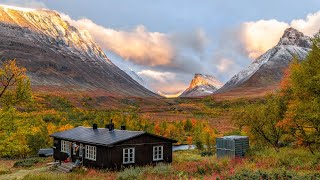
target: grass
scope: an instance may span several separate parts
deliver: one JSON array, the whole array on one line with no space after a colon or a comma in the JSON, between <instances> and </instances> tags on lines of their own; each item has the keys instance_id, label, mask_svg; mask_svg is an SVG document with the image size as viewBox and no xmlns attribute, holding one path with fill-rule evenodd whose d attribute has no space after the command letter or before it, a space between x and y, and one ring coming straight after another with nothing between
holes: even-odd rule
<instances>
[{"instance_id":1,"label":"grass","mask_svg":"<svg viewBox=\"0 0 320 180\"><path fill-rule=\"evenodd\" d=\"M36 168L30 169L30 173L27 173L28 168L22 167L17 171L11 168L11 171L6 173L5 175L15 174L24 175L24 179L30 180L72 179L116 179L120 180L143 179L233 179L316 179L320 179L320 154L312 155L307 149L301 148L281 148L279 154L271 148L256 150L251 151L246 158L240 159L218 159L214 156L201 156L201 152L197 150L177 151L173 153L173 164L159 164L156 166L132 167L119 171L95 170L96 169L80 170L67 174L54 173L50 170L42 171L36 171ZM13 162L8 163L13 166ZM40 168L37 164L35 167ZM3 177L0 174L0 179Z\"/></svg>"},{"instance_id":2,"label":"grass","mask_svg":"<svg viewBox=\"0 0 320 180\"><path fill-rule=\"evenodd\" d=\"M251 157L248 159L255 162L257 166L265 169L269 169L275 167L291 169L304 170L320 170L320 153L313 155L306 149L302 148L292 148L287 147L279 149L281 150L277 154L277 152L271 149L266 149L257 151L252 153Z\"/></svg>"},{"instance_id":3,"label":"grass","mask_svg":"<svg viewBox=\"0 0 320 180\"><path fill-rule=\"evenodd\" d=\"M38 157L33 157L35 158L30 158L17 161L14 163L13 167L31 167L40 162L44 162L46 159Z\"/></svg>"},{"instance_id":4,"label":"grass","mask_svg":"<svg viewBox=\"0 0 320 180\"><path fill-rule=\"evenodd\" d=\"M12 173L11 167L12 168L14 163L16 162L12 160L1 160L0 158L0 176L6 174Z\"/></svg>"},{"instance_id":5,"label":"grass","mask_svg":"<svg viewBox=\"0 0 320 180\"><path fill-rule=\"evenodd\" d=\"M233 175L228 177L227 179L231 180L246 179L266 179L270 180L289 179L295 180L308 179L312 180L315 179L320 179L320 173L300 174L294 171L279 170L267 171L261 171L243 170Z\"/></svg>"},{"instance_id":6,"label":"grass","mask_svg":"<svg viewBox=\"0 0 320 180\"><path fill-rule=\"evenodd\" d=\"M17 160L15 159L4 160L6 159L1 160L0 158L0 179L13 179L11 178L3 178L6 177L12 177L10 176L17 177L22 177L31 172L34 170L36 171L46 169L45 164L48 162L52 162L52 158L42 158L37 157L33 158L21 159Z\"/></svg>"}]
</instances>

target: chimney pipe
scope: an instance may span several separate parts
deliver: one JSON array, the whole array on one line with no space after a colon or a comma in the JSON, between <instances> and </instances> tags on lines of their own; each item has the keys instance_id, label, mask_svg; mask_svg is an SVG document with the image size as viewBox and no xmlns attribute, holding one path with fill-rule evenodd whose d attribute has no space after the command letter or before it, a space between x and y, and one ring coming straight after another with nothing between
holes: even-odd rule
<instances>
[{"instance_id":1,"label":"chimney pipe","mask_svg":"<svg viewBox=\"0 0 320 180\"><path fill-rule=\"evenodd\" d=\"M94 124L93 125L93 129L97 129L98 127L96 123Z\"/></svg>"},{"instance_id":2,"label":"chimney pipe","mask_svg":"<svg viewBox=\"0 0 320 180\"><path fill-rule=\"evenodd\" d=\"M114 123L112 123L112 119L111 118L109 125L108 124L109 131L113 131L114 129Z\"/></svg>"},{"instance_id":3,"label":"chimney pipe","mask_svg":"<svg viewBox=\"0 0 320 180\"><path fill-rule=\"evenodd\" d=\"M122 125L121 128L121 130L126 130L126 126L124 125Z\"/></svg>"}]
</instances>

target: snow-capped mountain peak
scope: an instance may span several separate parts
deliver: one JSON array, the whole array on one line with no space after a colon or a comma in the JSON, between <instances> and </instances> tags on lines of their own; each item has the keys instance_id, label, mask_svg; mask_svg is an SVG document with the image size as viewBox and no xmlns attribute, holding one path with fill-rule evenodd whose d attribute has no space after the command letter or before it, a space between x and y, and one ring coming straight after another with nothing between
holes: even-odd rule
<instances>
[{"instance_id":1,"label":"snow-capped mountain peak","mask_svg":"<svg viewBox=\"0 0 320 180\"><path fill-rule=\"evenodd\" d=\"M289 28L285 30L283 35L277 45L269 50L265 53L259 57L253 62L245 69L241 71L230 79L224 86L216 92L224 92L229 90L235 88L242 86L251 87L261 87L276 83L280 81L283 75L283 69L287 68L295 55L299 60L304 59L308 53L311 47L311 42L310 38L304 35L304 34L293 28Z\"/></svg>"},{"instance_id":2,"label":"snow-capped mountain peak","mask_svg":"<svg viewBox=\"0 0 320 180\"><path fill-rule=\"evenodd\" d=\"M76 28L62 18L58 12L44 9L30 9L0 5L0 26L1 58L6 59L16 59L18 64L25 67L28 75L31 81L31 85L40 89L47 89L54 88L58 91L63 91L72 89L77 90L87 90L103 92L111 96L150 96L157 97L159 96L143 87L110 61L100 47L96 44L88 31Z\"/></svg>"},{"instance_id":3,"label":"snow-capped mountain peak","mask_svg":"<svg viewBox=\"0 0 320 180\"><path fill-rule=\"evenodd\" d=\"M217 87L215 88L220 88L223 84L213 76L209 75L201 74L198 73L194 75L194 77L191 82L189 88L193 88L200 85L211 85Z\"/></svg>"},{"instance_id":4,"label":"snow-capped mountain peak","mask_svg":"<svg viewBox=\"0 0 320 180\"><path fill-rule=\"evenodd\" d=\"M290 27L291 28L286 29L277 46L286 45L291 45L308 48L311 46L311 42L309 37L303 35L305 34L302 33L295 29Z\"/></svg>"},{"instance_id":5,"label":"snow-capped mountain peak","mask_svg":"<svg viewBox=\"0 0 320 180\"><path fill-rule=\"evenodd\" d=\"M203 96L208 95L213 93L223 85L222 83L213 76L209 75L201 74L195 74L189 86L180 96L183 97L190 97Z\"/></svg>"}]
</instances>

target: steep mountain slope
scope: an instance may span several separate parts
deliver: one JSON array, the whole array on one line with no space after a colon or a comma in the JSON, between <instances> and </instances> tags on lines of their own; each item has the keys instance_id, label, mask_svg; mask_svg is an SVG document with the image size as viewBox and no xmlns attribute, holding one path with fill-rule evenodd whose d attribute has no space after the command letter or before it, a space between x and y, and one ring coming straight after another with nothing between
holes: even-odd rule
<instances>
[{"instance_id":1,"label":"steep mountain slope","mask_svg":"<svg viewBox=\"0 0 320 180\"><path fill-rule=\"evenodd\" d=\"M259 57L245 69L234 76L220 89L216 93L231 91L235 91L240 89L244 91L254 88L261 88L271 86L276 86L282 78L284 69L291 63L294 57L296 57L300 60L302 60L306 57L311 46L311 42L309 37L305 36L300 32L292 28L287 28L282 37L277 45Z\"/></svg>"},{"instance_id":2,"label":"steep mountain slope","mask_svg":"<svg viewBox=\"0 0 320 180\"><path fill-rule=\"evenodd\" d=\"M147 89L151 90L150 89L147 84L142 77L141 77L134 71L130 69L126 70L124 70L129 76L141 85Z\"/></svg>"},{"instance_id":3,"label":"steep mountain slope","mask_svg":"<svg viewBox=\"0 0 320 180\"><path fill-rule=\"evenodd\" d=\"M95 43L87 31L81 31L72 26L67 22L62 20L59 14L55 12L46 10L16 9L10 7L0 6L0 57L2 60L16 57L17 63L27 68L28 74L31 80L33 88L39 88L69 90L102 90L113 96L158 96L146 89L121 70L110 61L104 53Z\"/></svg>"},{"instance_id":4,"label":"steep mountain slope","mask_svg":"<svg viewBox=\"0 0 320 180\"><path fill-rule=\"evenodd\" d=\"M222 83L215 78L215 77L208 75L199 74L195 74L195 75L191 82L189 87L179 96L182 97L192 97L203 96L208 95L213 93L222 86Z\"/></svg>"}]
</instances>

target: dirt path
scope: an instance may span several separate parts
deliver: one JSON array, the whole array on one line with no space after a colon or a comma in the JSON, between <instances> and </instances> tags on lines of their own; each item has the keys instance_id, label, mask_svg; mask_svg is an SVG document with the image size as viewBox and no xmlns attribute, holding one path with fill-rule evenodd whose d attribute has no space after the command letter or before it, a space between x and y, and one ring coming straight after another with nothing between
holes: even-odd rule
<instances>
[{"instance_id":1,"label":"dirt path","mask_svg":"<svg viewBox=\"0 0 320 180\"><path fill-rule=\"evenodd\" d=\"M10 174L8 174L0 175L0 179L3 180L21 179L25 176L32 173L43 172L49 169L47 168L49 167L39 167L41 168L29 169L31 170L26 169L22 169L17 171Z\"/></svg>"}]
</instances>

